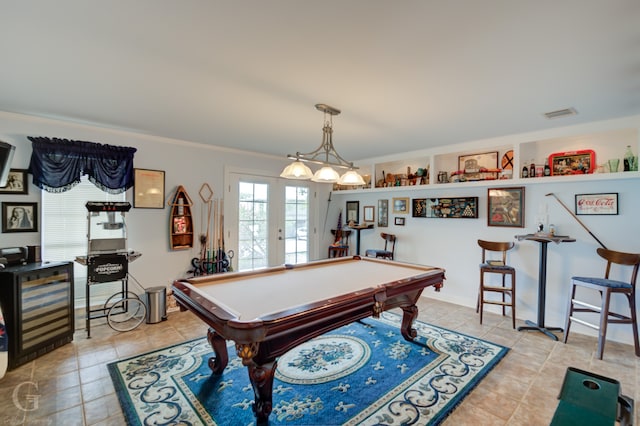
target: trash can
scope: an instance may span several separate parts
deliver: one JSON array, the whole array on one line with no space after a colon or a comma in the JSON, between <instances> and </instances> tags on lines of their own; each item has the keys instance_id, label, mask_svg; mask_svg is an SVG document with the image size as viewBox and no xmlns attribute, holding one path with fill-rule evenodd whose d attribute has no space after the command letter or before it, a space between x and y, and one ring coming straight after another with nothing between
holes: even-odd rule
<instances>
[{"instance_id":1,"label":"trash can","mask_svg":"<svg viewBox=\"0 0 640 426\"><path fill-rule=\"evenodd\" d=\"M146 323L151 324L158 323L167 319L166 308L166 287L162 286L148 288L146 289L147 311Z\"/></svg>"}]
</instances>

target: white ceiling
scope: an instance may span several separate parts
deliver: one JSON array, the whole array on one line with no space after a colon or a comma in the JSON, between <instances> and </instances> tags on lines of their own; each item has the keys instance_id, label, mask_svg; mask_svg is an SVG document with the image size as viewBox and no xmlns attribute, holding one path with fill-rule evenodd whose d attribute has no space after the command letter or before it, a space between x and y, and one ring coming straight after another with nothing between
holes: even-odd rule
<instances>
[{"instance_id":1,"label":"white ceiling","mask_svg":"<svg viewBox=\"0 0 640 426\"><path fill-rule=\"evenodd\" d=\"M320 144L323 115L313 107L322 102L343 110L333 121L335 146L342 156L351 160L616 117L640 114L640 0L430 0L408 1L352 0L307 1L299 0L106 0L0 0L0 110L63 119L178 139L281 155L312 151ZM548 121L542 113L574 106L579 115Z\"/></svg>"}]
</instances>

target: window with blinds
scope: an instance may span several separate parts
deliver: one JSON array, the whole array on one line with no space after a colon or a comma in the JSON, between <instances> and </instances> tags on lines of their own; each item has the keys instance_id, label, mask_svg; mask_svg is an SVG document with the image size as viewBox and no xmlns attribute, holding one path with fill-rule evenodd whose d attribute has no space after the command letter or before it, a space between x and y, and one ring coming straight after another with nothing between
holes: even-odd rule
<instances>
[{"instance_id":1,"label":"window with blinds","mask_svg":"<svg viewBox=\"0 0 640 426\"><path fill-rule=\"evenodd\" d=\"M88 228L87 211L85 205L87 201L126 201L124 192L119 194L110 194L101 190L88 180L87 176L82 176L81 183L66 192L56 193L42 192L41 225L41 256L43 261L73 261L78 256L87 256L87 238ZM87 267L74 261L74 277L75 307L80 308L85 306L86 289ZM106 299L120 288L120 282L92 286L91 293L91 305L102 304Z\"/></svg>"}]
</instances>

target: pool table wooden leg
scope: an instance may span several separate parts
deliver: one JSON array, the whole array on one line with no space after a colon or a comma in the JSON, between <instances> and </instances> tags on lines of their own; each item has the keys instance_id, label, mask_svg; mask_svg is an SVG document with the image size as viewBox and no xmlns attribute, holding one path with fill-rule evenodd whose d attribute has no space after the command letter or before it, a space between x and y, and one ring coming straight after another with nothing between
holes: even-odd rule
<instances>
[{"instance_id":1,"label":"pool table wooden leg","mask_svg":"<svg viewBox=\"0 0 640 426\"><path fill-rule=\"evenodd\" d=\"M258 424L267 424L269 416L272 410L272 393L273 381L278 361L274 360L259 365L252 361L247 364L250 379L254 392L254 401L253 410Z\"/></svg>"},{"instance_id":2,"label":"pool table wooden leg","mask_svg":"<svg viewBox=\"0 0 640 426\"><path fill-rule=\"evenodd\" d=\"M215 332L214 328L209 328L207 335L208 341L214 351L215 357L211 357L208 362L208 365L214 374L221 374L227 365L228 363L228 353L225 339Z\"/></svg>"},{"instance_id":3,"label":"pool table wooden leg","mask_svg":"<svg viewBox=\"0 0 640 426\"><path fill-rule=\"evenodd\" d=\"M411 341L417 337L417 332L413 327L412 329L413 321L418 317L418 309L415 304L410 306L402 306L403 314L402 322L401 327L401 333L405 340Z\"/></svg>"}]
</instances>

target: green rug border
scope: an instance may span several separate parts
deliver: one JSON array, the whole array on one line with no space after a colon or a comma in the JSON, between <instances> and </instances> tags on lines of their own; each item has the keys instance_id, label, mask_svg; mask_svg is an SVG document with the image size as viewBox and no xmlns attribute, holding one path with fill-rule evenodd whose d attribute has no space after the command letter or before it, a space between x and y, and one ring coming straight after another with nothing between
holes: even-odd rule
<instances>
[{"instance_id":1,"label":"green rug border","mask_svg":"<svg viewBox=\"0 0 640 426\"><path fill-rule=\"evenodd\" d=\"M107 367L115 389L127 425L138 426L143 426L136 412L120 373L117 368L117 364L123 362L159 351L168 349L207 338L203 336L153 350L108 363ZM453 400L446 404L444 408L431 420L430 424L437 425L446 419L455 409L495 367L506 355L509 352L510 348L504 346L485 339L473 336L428 323L420 320L416 320L413 322L419 322L426 325L480 341L499 347L500 351L496 355L485 368L482 375L478 375L465 386L462 397ZM394 312L385 312L384 315L393 315L397 317L402 316ZM368 317L378 321L381 321L378 318Z\"/></svg>"}]
</instances>

